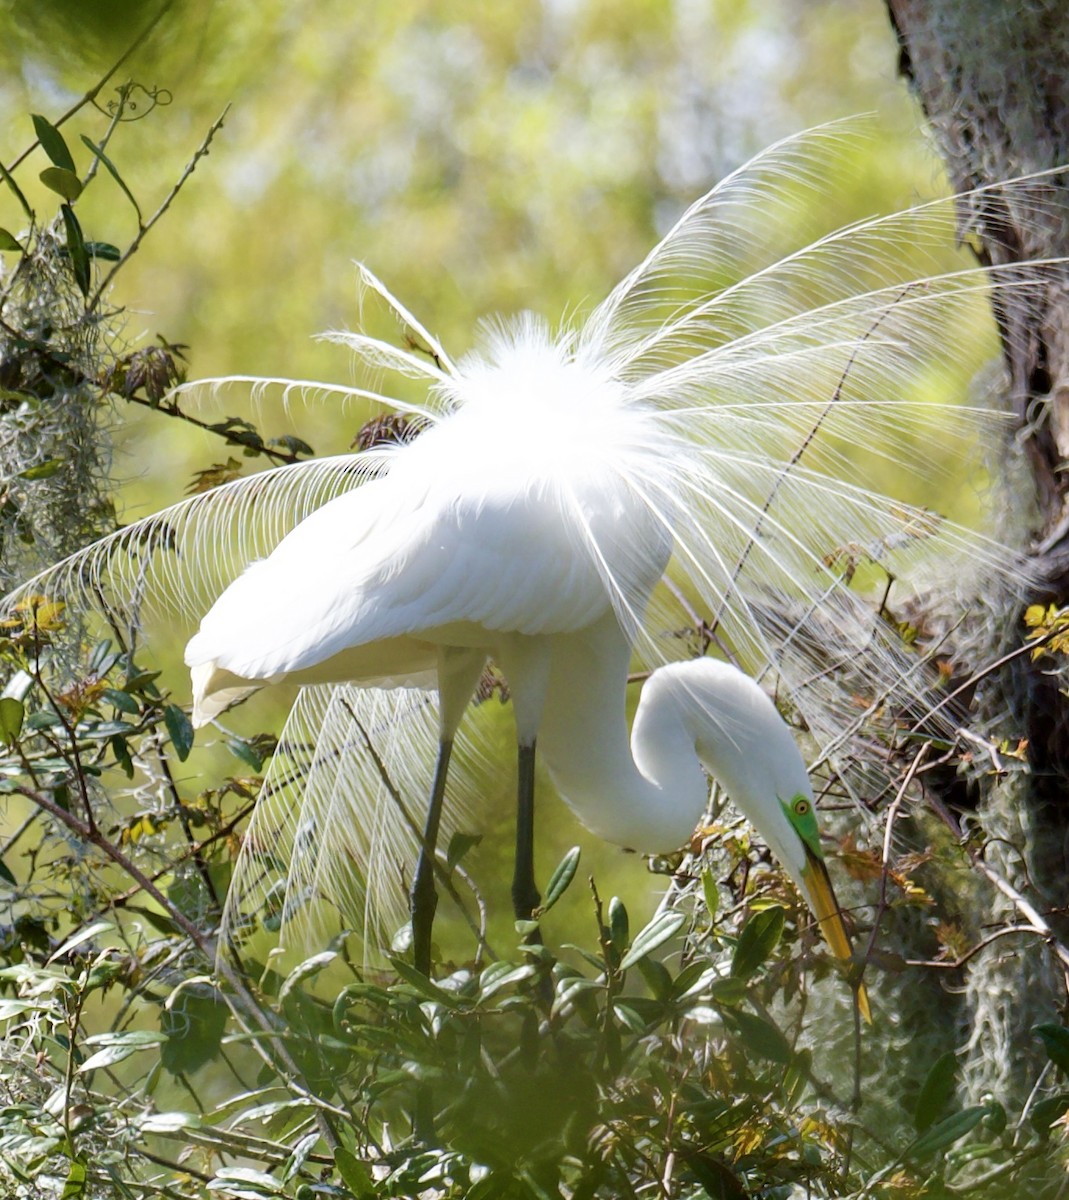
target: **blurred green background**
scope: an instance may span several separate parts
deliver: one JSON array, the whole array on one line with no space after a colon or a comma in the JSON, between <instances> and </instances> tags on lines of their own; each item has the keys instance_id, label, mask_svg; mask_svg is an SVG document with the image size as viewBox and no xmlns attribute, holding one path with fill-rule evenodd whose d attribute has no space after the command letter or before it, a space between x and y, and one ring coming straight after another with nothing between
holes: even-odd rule
<instances>
[{"instance_id":1,"label":"blurred green background","mask_svg":"<svg viewBox=\"0 0 1069 1200\"><path fill-rule=\"evenodd\" d=\"M818 122L865 112L864 135L845 144L828 228L943 193L941 172L896 69L897 48L882 5L875 0L547 0L488 5L482 0L187 1L175 4L113 80L133 79L171 99L120 130L108 150L147 213L162 201L215 118L229 105L226 123L172 209L119 278L112 299L124 312L124 336L133 347L162 336L188 346L189 377L236 373L348 380L353 372L345 349L315 344L312 334L359 322L354 259L367 263L456 356L472 345L480 317L531 309L553 321L595 303L697 196L768 142ZM0 158L9 164L33 139L30 111L55 120L98 79L150 19L157 6L116 0L8 1L0 4ZM181 498L194 472L226 458L230 450L149 413L116 410L114 473L127 522ZM594 845L554 800L542 806L538 863L543 880L569 844L582 842L605 897L619 891L640 924L661 889L636 860ZM321 453L343 452L371 410L343 410L334 402L289 413L267 399L259 417L268 436L297 431ZM78 206L87 236L122 246L137 232L133 212L118 188L103 180ZM501 814L486 861L511 839L511 765L489 796ZM233 719L238 729L279 728L285 704L260 698ZM88 108L63 128L83 170L89 160L76 135L102 136L107 116ZM47 163L40 151L19 178L41 212L55 207L34 176ZM20 213L7 193L0 195L0 223L17 230ZM175 641L171 684L180 703L189 700ZM219 401L227 414L249 412L240 390ZM511 764L510 730L499 720L501 761ZM572 912L590 903L573 887ZM491 907L507 913L506 890Z\"/></svg>"}]
</instances>

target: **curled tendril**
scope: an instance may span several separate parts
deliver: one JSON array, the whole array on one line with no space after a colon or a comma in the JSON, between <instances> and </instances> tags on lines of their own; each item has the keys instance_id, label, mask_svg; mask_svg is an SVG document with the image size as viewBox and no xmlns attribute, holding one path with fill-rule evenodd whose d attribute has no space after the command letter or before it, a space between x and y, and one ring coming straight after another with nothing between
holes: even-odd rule
<instances>
[{"instance_id":1,"label":"curled tendril","mask_svg":"<svg viewBox=\"0 0 1069 1200\"><path fill-rule=\"evenodd\" d=\"M147 116L158 106L167 106L173 102L173 94L169 89L155 87L150 89L135 81L131 81L115 89L119 98L110 100L104 105L96 104L96 107L109 116L123 122L137 121Z\"/></svg>"}]
</instances>

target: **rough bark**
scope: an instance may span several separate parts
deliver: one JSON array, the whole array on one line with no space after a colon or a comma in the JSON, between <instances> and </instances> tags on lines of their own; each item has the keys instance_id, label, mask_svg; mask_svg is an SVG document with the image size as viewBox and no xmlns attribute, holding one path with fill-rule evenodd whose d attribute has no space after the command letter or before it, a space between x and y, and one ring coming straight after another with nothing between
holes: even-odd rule
<instances>
[{"instance_id":1,"label":"rough bark","mask_svg":"<svg viewBox=\"0 0 1069 1200\"><path fill-rule=\"evenodd\" d=\"M923 110L955 191L963 193L980 186L1069 163L1069 4L1062 0L1008 3L1004 0L885 0L900 49L899 64ZM1007 297L995 309L1008 379L1007 402L1015 418L1016 440L1027 466L1013 482L1029 533L1023 550L1035 566L1038 581L1030 601L1066 605L1069 596L1069 273L1056 269L1038 297ZM1028 744L1029 777L995 787L983 802L982 817L990 848L989 862L1027 893L1064 936L1069 865L1069 709L1064 680L1051 670L1051 662L1020 657L1002 675L999 688ZM1008 957L1002 947L986 956L972 973L969 995L975 1089L1017 1090L1028 1083L1012 1075L1037 1017L1051 1015L1059 999L1056 975L1041 948ZM1069 174L1067 170L1013 196L993 192L980 204L962 205L959 231L983 264L1030 262L1069 255ZM1011 635L1020 643L1021 613L1007 614ZM1020 915L993 911L989 919Z\"/></svg>"}]
</instances>

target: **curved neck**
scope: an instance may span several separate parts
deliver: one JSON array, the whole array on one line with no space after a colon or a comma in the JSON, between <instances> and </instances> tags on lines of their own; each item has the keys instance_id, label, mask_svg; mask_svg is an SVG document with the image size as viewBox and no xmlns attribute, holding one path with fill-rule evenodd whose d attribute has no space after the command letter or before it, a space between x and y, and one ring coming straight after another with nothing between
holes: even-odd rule
<instances>
[{"instance_id":1,"label":"curved neck","mask_svg":"<svg viewBox=\"0 0 1069 1200\"><path fill-rule=\"evenodd\" d=\"M708 787L696 753L694 735L687 731L676 705L648 705L636 720L636 737L629 738L626 685L631 649L612 612L578 633L554 636L545 706L538 736L539 751L560 793L585 826L604 839L644 853L668 852L685 844L701 816L708 798Z\"/></svg>"}]
</instances>

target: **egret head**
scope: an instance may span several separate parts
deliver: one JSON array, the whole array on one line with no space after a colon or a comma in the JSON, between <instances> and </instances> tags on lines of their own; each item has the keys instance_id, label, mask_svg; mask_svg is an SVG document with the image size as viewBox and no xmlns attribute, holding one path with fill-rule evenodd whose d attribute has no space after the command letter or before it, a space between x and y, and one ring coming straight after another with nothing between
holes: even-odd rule
<instances>
[{"instance_id":1,"label":"egret head","mask_svg":"<svg viewBox=\"0 0 1069 1200\"><path fill-rule=\"evenodd\" d=\"M837 958L850 961L854 954L823 855L811 784L802 758L791 731L768 696L752 679L729 664L705 658L663 668L650 679L655 691L670 694L704 767L755 829L798 888L814 914L823 937ZM868 1002L863 988L858 988L858 1003L868 1021Z\"/></svg>"}]
</instances>

